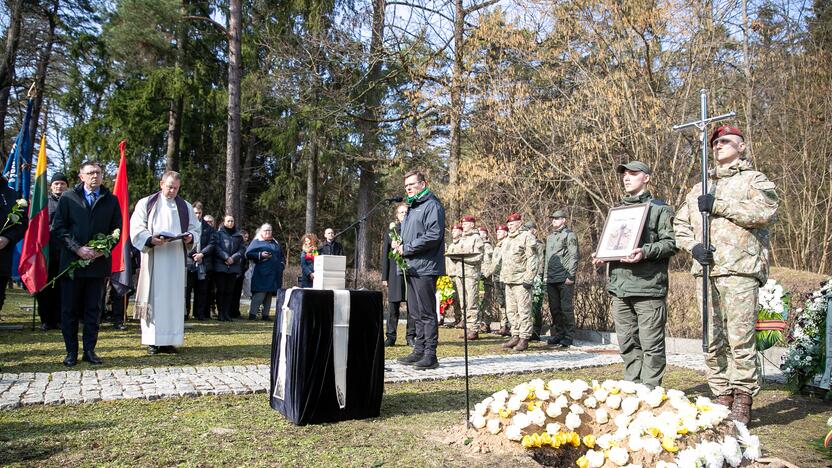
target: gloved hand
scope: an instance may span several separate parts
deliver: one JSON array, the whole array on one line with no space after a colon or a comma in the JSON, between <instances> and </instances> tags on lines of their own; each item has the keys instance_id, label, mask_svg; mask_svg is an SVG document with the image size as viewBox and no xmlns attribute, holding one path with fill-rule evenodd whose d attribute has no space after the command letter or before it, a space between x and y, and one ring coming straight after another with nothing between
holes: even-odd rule
<instances>
[{"instance_id":1,"label":"gloved hand","mask_svg":"<svg viewBox=\"0 0 832 468\"><path fill-rule=\"evenodd\" d=\"M707 195L702 195L698 197L698 207L700 212L706 212L711 213L713 209L715 198L712 194L705 194Z\"/></svg>"},{"instance_id":2,"label":"gloved hand","mask_svg":"<svg viewBox=\"0 0 832 468\"><path fill-rule=\"evenodd\" d=\"M694 246L692 250L692 255L695 260L702 265L711 265L714 259L712 250L705 249L703 244L699 243Z\"/></svg>"},{"instance_id":3,"label":"gloved hand","mask_svg":"<svg viewBox=\"0 0 832 468\"><path fill-rule=\"evenodd\" d=\"M522 283L522 286L527 290L532 288L532 284L530 283Z\"/></svg>"}]
</instances>

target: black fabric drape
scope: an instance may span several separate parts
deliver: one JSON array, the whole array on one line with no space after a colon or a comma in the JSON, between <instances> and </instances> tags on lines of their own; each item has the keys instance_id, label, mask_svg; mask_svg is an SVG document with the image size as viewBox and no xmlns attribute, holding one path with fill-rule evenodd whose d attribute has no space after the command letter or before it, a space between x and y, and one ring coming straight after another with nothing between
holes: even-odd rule
<instances>
[{"instance_id":1,"label":"black fabric drape","mask_svg":"<svg viewBox=\"0 0 832 468\"><path fill-rule=\"evenodd\" d=\"M333 323L334 295L331 290L297 289L288 303L293 315L287 336L280 334L284 312L282 308L287 290L279 290L277 295L271 359L270 405L294 423L300 425L375 417L379 415L383 391L384 353L382 337L382 293L375 291L351 291L347 371L347 395L345 408L339 408L336 395L333 358ZM280 344L282 339L287 339L286 357L287 367L284 400L274 397L279 361Z\"/></svg>"}]
</instances>

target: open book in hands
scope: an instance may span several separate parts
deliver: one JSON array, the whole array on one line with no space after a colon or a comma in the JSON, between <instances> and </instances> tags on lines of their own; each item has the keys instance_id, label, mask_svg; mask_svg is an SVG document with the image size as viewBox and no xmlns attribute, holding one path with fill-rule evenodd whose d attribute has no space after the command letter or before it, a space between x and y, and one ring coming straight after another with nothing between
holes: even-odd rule
<instances>
[{"instance_id":1,"label":"open book in hands","mask_svg":"<svg viewBox=\"0 0 832 468\"><path fill-rule=\"evenodd\" d=\"M175 234L167 231L164 231L153 234L160 238L168 241L172 241L182 239L190 233L188 232L179 234Z\"/></svg>"}]
</instances>

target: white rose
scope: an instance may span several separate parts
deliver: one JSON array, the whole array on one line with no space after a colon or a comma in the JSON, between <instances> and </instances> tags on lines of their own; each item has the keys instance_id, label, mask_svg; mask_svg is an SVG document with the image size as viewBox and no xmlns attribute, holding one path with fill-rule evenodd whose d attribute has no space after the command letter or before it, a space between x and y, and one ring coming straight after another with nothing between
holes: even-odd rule
<instances>
[{"instance_id":1,"label":"white rose","mask_svg":"<svg viewBox=\"0 0 832 468\"><path fill-rule=\"evenodd\" d=\"M584 409L578 404L574 403L572 404L571 404L569 408L570 412L580 415L580 414L584 414Z\"/></svg>"},{"instance_id":2,"label":"white rose","mask_svg":"<svg viewBox=\"0 0 832 468\"><path fill-rule=\"evenodd\" d=\"M614 395L609 395L606 401L607 406L612 409L617 409L620 407L622 400L621 396L618 394L612 394Z\"/></svg>"},{"instance_id":3,"label":"white rose","mask_svg":"<svg viewBox=\"0 0 832 468\"><path fill-rule=\"evenodd\" d=\"M598 403L595 397L593 396L589 396L591 397L586 398L583 403L587 408L596 408L596 407Z\"/></svg>"},{"instance_id":4,"label":"white rose","mask_svg":"<svg viewBox=\"0 0 832 468\"><path fill-rule=\"evenodd\" d=\"M546 425L546 432L551 436L553 436L557 434L560 430L562 426L560 423L554 422L555 423L550 423Z\"/></svg>"},{"instance_id":5,"label":"white rose","mask_svg":"<svg viewBox=\"0 0 832 468\"><path fill-rule=\"evenodd\" d=\"M523 429L527 427L532 423L529 417L526 413L517 413L512 419L512 425L519 428L519 429Z\"/></svg>"},{"instance_id":6,"label":"white rose","mask_svg":"<svg viewBox=\"0 0 832 468\"><path fill-rule=\"evenodd\" d=\"M619 447L615 447L610 449L608 454L609 460L618 466L622 466L626 465L629 459L629 455L626 449Z\"/></svg>"},{"instance_id":7,"label":"white rose","mask_svg":"<svg viewBox=\"0 0 832 468\"><path fill-rule=\"evenodd\" d=\"M636 397L627 397L622 401L621 406L622 413L626 415L631 415L635 413L638 409L640 404L640 400Z\"/></svg>"},{"instance_id":8,"label":"white rose","mask_svg":"<svg viewBox=\"0 0 832 468\"><path fill-rule=\"evenodd\" d=\"M498 419L489 419L486 424L486 427L488 431L492 434L496 434L500 432L501 428L501 421Z\"/></svg>"},{"instance_id":9,"label":"white rose","mask_svg":"<svg viewBox=\"0 0 832 468\"><path fill-rule=\"evenodd\" d=\"M600 408L596 410L595 415L595 420L600 424L605 424L609 419L609 414L607 410L603 408Z\"/></svg>"},{"instance_id":10,"label":"white rose","mask_svg":"<svg viewBox=\"0 0 832 468\"><path fill-rule=\"evenodd\" d=\"M552 403L551 403L547 405L546 412L547 415L552 418L556 418L562 414L562 407L556 404Z\"/></svg>"},{"instance_id":11,"label":"white rose","mask_svg":"<svg viewBox=\"0 0 832 468\"><path fill-rule=\"evenodd\" d=\"M522 434L521 429L513 425L510 425L505 428L505 433L506 437L510 440L516 441L520 441L522 438Z\"/></svg>"},{"instance_id":12,"label":"white rose","mask_svg":"<svg viewBox=\"0 0 832 468\"><path fill-rule=\"evenodd\" d=\"M597 451L590 449L585 454L589 463L588 466L590 468L599 468L603 466L605 462L605 454L601 451Z\"/></svg>"},{"instance_id":13,"label":"white rose","mask_svg":"<svg viewBox=\"0 0 832 468\"><path fill-rule=\"evenodd\" d=\"M581 426L581 421L580 416L574 413L569 413L565 419L565 423L567 428L573 431Z\"/></svg>"},{"instance_id":14,"label":"white rose","mask_svg":"<svg viewBox=\"0 0 832 468\"><path fill-rule=\"evenodd\" d=\"M484 417L478 414L475 414L471 419L471 423L474 428L478 429L482 429L486 425L486 421Z\"/></svg>"}]
</instances>

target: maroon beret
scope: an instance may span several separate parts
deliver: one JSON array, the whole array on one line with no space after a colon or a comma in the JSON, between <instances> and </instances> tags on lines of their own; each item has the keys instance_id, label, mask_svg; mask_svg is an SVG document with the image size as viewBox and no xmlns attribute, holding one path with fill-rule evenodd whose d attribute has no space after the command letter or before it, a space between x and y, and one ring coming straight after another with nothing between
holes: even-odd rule
<instances>
[{"instance_id":1,"label":"maroon beret","mask_svg":"<svg viewBox=\"0 0 832 468\"><path fill-rule=\"evenodd\" d=\"M730 135L735 135L739 137L744 140L744 136L742 132L737 128L732 126L724 125L716 128L711 134L709 141L709 145L713 147L714 140L723 136Z\"/></svg>"},{"instance_id":2,"label":"maroon beret","mask_svg":"<svg viewBox=\"0 0 832 468\"><path fill-rule=\"evenodd\" d=\"M508 227L505 225L501 225L503 224L499 225L496 228L497 231L508 231Z\"/></svg>"},{"instance_id":3,"label":"maroon beret","mask_svg":"<svg viewBox=\"0 0 832 468\"><path fill-rule=\"evenodd\" d=\"M506 221L508 222L517 221L521 221L522 219L522 215L519 213L512 213L507 217Z\"/></svg>"},{"instance_id":4,"label":"maroon beret","mask_svg":"<svg viewBox=\"0 0 832 468\"><path fill-rule=\"evenodd\" d=\"M465 215L467 216L463 216L461 220L463 222L474 222L476 221L474 217L470 215Z\"/></svg>"},{"instance_id":5,"label":"maroon beret","mask_svg":"<svg viewBox=\"0 0 832 468\"><path fill-rule=\"evenodd\" d=\"M452 229L456 229L463 230L462 225L457 223L453 225Z\"/></svg>"},{"instance_id":6,"label":"maroon beret","mask_svg":"<svg viewBox=\"0 0 832 468\"><path fill-rule=\"evenodd\" d=\"M487 234L488 230L486 227L482 226L481 226L477 229L481 232L486 232Z\"/></svg>"}]
</instances>

